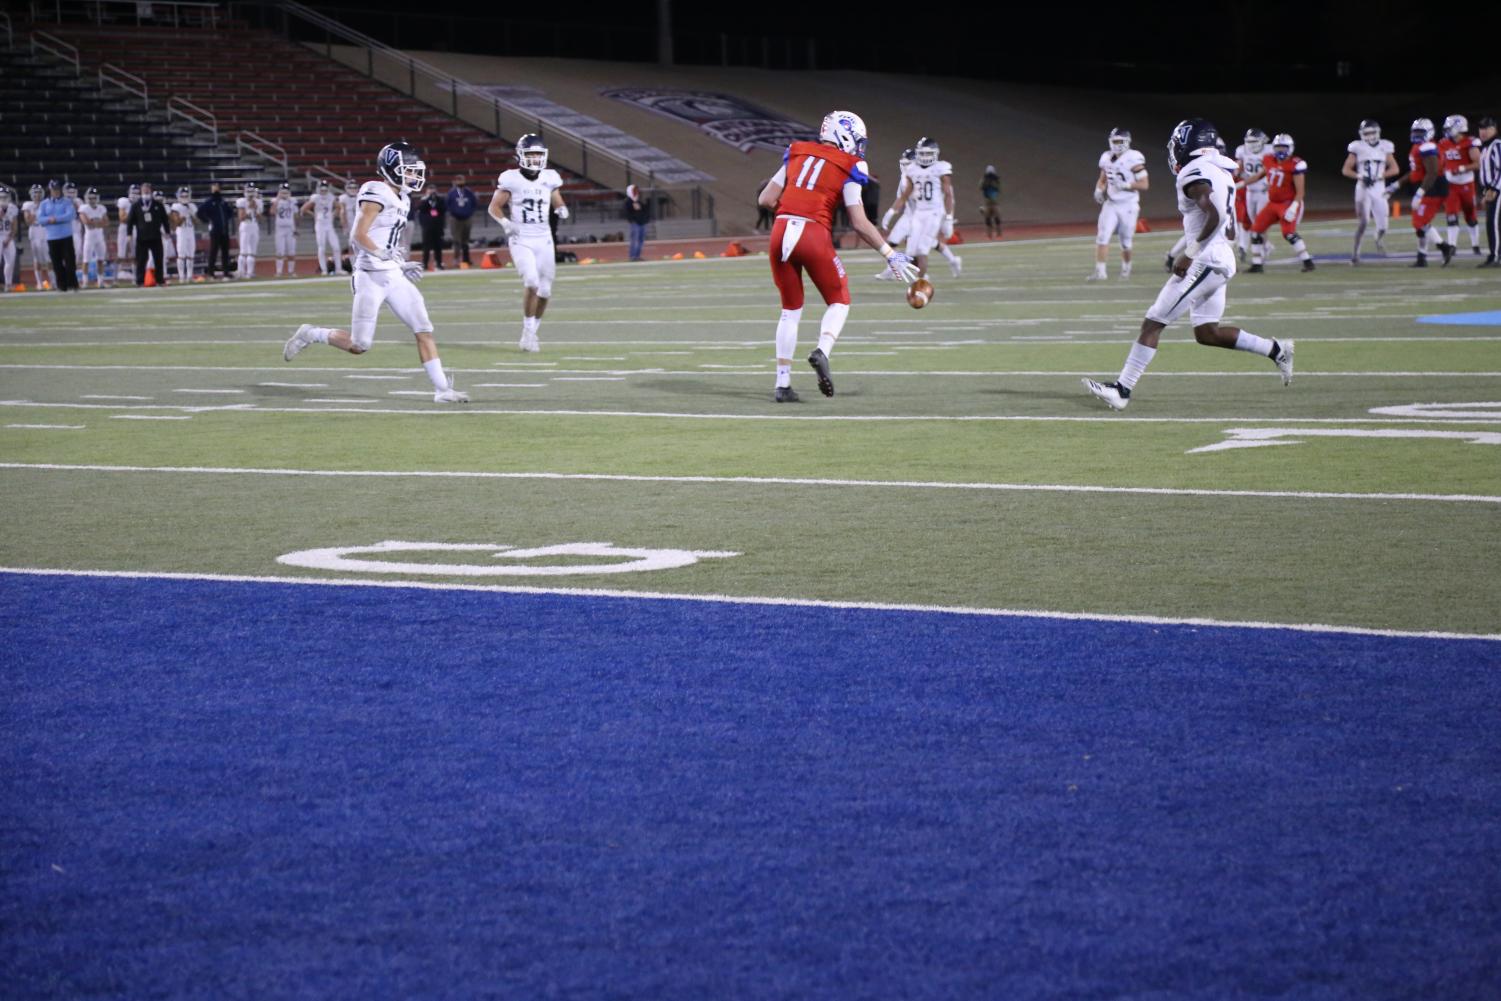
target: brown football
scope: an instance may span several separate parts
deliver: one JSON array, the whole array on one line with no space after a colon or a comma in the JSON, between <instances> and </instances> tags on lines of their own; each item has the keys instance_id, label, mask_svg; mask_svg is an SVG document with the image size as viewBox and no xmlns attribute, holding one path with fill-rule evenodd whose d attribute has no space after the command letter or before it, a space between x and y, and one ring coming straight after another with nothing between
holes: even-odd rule
<instances>
[{"instance_id":1,"label":"brown football","mask_svg":"<svg viewBox=\"0 0 1501 1001\"><path fill-rule=\"evenodd\" d=\"M919 278L910 285L907 291L907 300L910 306L915 309L920 309L927 305L932 299L934 294L934 287L926 278Z\"/></svg>"}]
</instances>

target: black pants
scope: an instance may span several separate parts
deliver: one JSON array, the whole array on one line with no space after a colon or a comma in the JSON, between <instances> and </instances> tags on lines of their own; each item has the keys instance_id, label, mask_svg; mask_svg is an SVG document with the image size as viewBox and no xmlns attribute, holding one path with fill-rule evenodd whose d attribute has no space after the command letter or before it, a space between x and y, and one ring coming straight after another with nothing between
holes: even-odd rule
<instances>
[{"instance_id":1,"label":"black pants","mask_svg":"<svg viewBox=\"0 0 1501 1001\"><path fill-rule=\"evenodd\" d=\"M135 275L137 286L143 286L146 275L146 262L149 254L152 259L152 265L157 285L164 285L166 281L165 272L163 268L163 248L160 234L149 240L138 231L136 244Z\"/></svg>"},{"instance_id":2,"label":"black pants","mask_svg":"<svg viewBox=\"0 0 1501 1001\"><path fill-rule=\"evenodd\" d=\"M48 240L49 253L55 286L58 291L78 290L75 249L71 235L58 239Z\"/></svg>"},{"instance_id":3,"label":"black pants","mask_svg":"<svg viewBox=\"0 0 1501 1001\"><path fill-rule=\"evenodd\" d=\"M1489 251L1489 259L1495 261L1501 261L1501 246L1498 246L1498 239L1501 235L1497 230L1501 230L1501 193L1498 193L1496 198L1484 207L1487 239Z\"/></svg>"},{"instance_id":4,"label":"black pants","mask_svg":"<svg viewBox=\"0 0 1501 1001\"><path fill-rule=\"evenodd\" d=\"M432 230L423 230L423 264L424 270L428 265L430 252L436 255L436 264L438 269L444 269L442 240L443 239L442 228Z\"/></svg>"},{"instance_id":5,"label":"black pants","mask_svg":"<svg viewBox=\"0 0 1501 1001\"><path fill-rule=\"evenodd\" d=\"M230 242L228 230L211 228L209 235L209 246L205 274L212 277L215 270L214 264L216 257L222 258L222 274L227 277L231 274L230 261Z\"/></svg>"}]
</instances>

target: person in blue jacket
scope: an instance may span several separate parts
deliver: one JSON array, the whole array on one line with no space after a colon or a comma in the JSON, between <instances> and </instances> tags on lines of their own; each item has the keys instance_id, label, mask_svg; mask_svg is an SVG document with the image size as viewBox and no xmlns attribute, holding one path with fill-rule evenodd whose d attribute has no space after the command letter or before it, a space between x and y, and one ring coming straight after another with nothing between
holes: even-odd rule
<instances>
[{"instance_id":1,"label":"person in blue jacket","mask_svg":"<svg viewBox=\"0 0 1501 1001\"><path fill-rule=\"evenodd\" d=\"M57 291L79 290L76 268L76 258L73 240L73 224L77 217L77 208L72 198L64 195L61 181L53 179L48 182L48 197L43 199L36 212L37 222L44 227Z\"/></svg>"}]
</instances>

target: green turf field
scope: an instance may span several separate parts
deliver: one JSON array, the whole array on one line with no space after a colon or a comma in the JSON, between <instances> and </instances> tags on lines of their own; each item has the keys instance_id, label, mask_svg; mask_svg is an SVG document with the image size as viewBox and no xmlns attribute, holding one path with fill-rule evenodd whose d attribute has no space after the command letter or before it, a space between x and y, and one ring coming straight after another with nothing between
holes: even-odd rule
<instances>
[{"instance_id":1,"label":"green turf field","mask_svg":"<svg viewBox=\"0 0 1501 1001\"><path fill-rule=\"evenodd\" d=\"M1296 273L1284 248L1266 275L1239 275L1230 287L1227 320L1296 344L1297 379L1286 389L1267 359L1195 346L1186 324L1171 330L1126 413L1111 414L1081 389L1081 375L1113 376L1164 275L1158 263L1171 235L1139 237L1136 277L1089 285L1089 238L964 247L965 275L953 281L939 264L935 304L915 313L892 284L876 282L873 252L847 254L856 303L833 360L838 396L822 399L802 362L793 370L801 405L773 405L771 348L778 307L764 258L561 268L539 355L519 353L519 283L513 271L435 275L422 284L447 366L474 401L466 407L435 406L404 327L384 313L373 352L357 359L318 345L284 364L280 345L299 322L348 325L348 284L315 280L0 298L0 477L8 507L0 566L371 579L371 574L289 566L276 558L295 551L402 541L541 547L583 542L728 553L675 569L519 577L397 572L393 579L1120 614L1501 634L1501 323L1435 326L1416 317L1501 310L1501 281L1463 256L1449 269L1408 270L1405 260ZM1328 225L1309 232L1314 251L1344 252L1343 229ZM809 304L799 354L814 346L821 307ZM453 551L408 553L403 562L454 563ZM443 472L452 476L265 474L259 470L376 474ZM567 555L529 561L550 567L598 560ZM456 557L465 565L504 562L484 552Z\"/></svg>"}]
</instances>

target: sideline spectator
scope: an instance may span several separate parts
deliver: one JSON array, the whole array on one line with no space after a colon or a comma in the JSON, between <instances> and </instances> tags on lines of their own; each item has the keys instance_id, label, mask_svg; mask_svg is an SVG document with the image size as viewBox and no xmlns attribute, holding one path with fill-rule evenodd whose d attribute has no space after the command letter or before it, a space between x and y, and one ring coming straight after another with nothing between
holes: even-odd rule
<instances>
[{"instance_id":1,"label":"sideline spectator","mask_svg":"<svg viewBox=\"0 0 1501 1001\"><path fill-rule=\"evenodd\" d=\"M465 267L470 265L470 247L472 224L472 218L477 206L477 198L473 191L466 186L463 174L454 177L452 185L445 199L451 236L454 246L454 259Z\"/></svg>"},{"instance_id":2,"label":"sideline spectator","mask_svg":"<svg viewBox=\"0 0 1501 1001\"><path fill-rule=\"evenodd\" d=\"M218 180L211 184L211 194L197 207L197 217L209 225L209 245L205 273L214 278L216 255L222 255L222 270L221 281L230 278L230 235L232 226L238 222L234 205L225 199Z\"/></svg>"},{"instance_id":3,"label":"sideline spectator","mask_svg":"<svg viewBox=\"0 0 1501 1001\"><path fill-rule=\"evenodd\" d=\"M49 197L42 201L37 213L37 219L44 228L54 277L55 287L58 291L78 290L73 234L73 228L77 215L77 208L72 198L65 196L60 181L50 180L48 184Z\"/></svg>"},{"instance_id":4,"label":"sideline spectator","mask_svg":"<svg viewBox=\"0 0 1501 1001\"><path fill-rule=\"evenodd\" d=\"M629 225L629 252L628 256L630 261L640 261L646 233L646 227L650 220L650 204L643 197L638 186L633 183L626 187L624 212Z\"/></svg>"},{"instance_id":5,"label":"sideline spectator","mask_svg":"<svg viewBox=\"0 0 1501 1001\"><path fill-rule=\"evenodd\" d=\"M422 264L425 271L428 267L430 253L435 254L437 270L444 270L442 241L444 234L446 211L446 203L444 198L438 194L436 184L428 181L423 197L416 208L417 218L422 230L422 243L423 247Z\"/></svg>"},{"instance_id":6,"label":"sideline spectator","mask_svg":"<svg viewBox=\"0 0 1501 1001\"><path fill-rule=\"evenodd\" d=\"M773 209L759 204L759 193L765 186L765 181L757 189L758 218L755 227L756 231L764 231L769 232L775 222Z\"/></svg>"},{"instance_id":7,"label":"sideline spectator","mask_svg":"<svg viewBox=\"0 0 1501 1001\"><path fill-rule=\"evenodd\" d=\"M163 205L157 203L150 182L142 182L140 198L133 204L127 219L128 232L135 238L136 251L135 256L136 286L144 286L148 257L158 286L166 285L166 275L164 265L163 232L168 226L168 213Z\"/></svg>"},{"instance_id":8,"label":"sideline spectator","mask_svg":"<svg viewBox=\"0 0 1501 1001\"><path fill-rule=\"evenodd\" d=\"M982 208L988 239L994 239L1002 236L1002 223L999 206L1000 190L1000 181L996 166L987 165L980 188L984 201Z\"/></svg>"}]
</instances>

